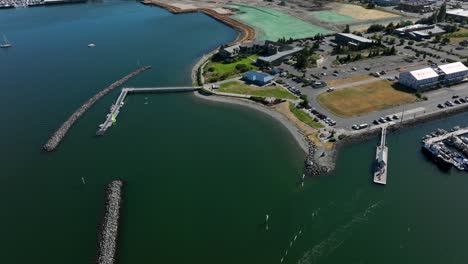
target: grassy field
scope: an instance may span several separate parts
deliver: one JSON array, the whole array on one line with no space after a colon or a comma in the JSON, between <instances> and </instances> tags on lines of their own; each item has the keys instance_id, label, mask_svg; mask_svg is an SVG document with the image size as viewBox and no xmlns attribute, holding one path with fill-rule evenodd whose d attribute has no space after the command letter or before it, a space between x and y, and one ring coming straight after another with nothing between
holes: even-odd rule
<instances>
[{"instance_id":1,"label":"grassy field","mask_svg":"<svg viewBox=\"0 0 468 264\"><path fill-rule=\"evenodd\" d=\"M276 86L272 86L258 87L252 86L236 81L232 81L230 82L222 83L218 91L221 92L251 95L255 96L268 97L272 97L286 99L298 99L294 95L290 93L285 89L281 87Z\"/></svg>"},{"instance_id":2,"label":"grassy field","mask_svg":"<svg viewBox=\"0 0 468 264\"><path fill-rule=\"evenodd\" d=\"M258 56L259 55L252 55L248 57L240 60L233 63L225 64L221 62L215 62L211 61L205 66L204 71L205 78L209 81L213 77L219 78L224 75L225 80L226 79L242 74L235 68L239 64L244 64L248 66L252 70L258 70L258 67L253 64ZM210 67L214 69L214 71L209 71Z\"/></svg>"},{"instance_id":3,"label":"grassy field","mask_svg":"<svg viewBox=\"0 0 468 264\"><path fill-rule=\"evenodd\" d=\"M385 80L384 80L374 82L352 87L341 89L328 93L320 94L317 98L320 104L336 115L344 117L348 117L360 115L395 106L416 101L418 99L415 95L397 90L392 87L390 82Z\"/></svg>"},{"instance_id":4,"label":"grassy field","mask_svg":"<svg viewBox=\"0 0 468 264\"><path fill-rule=\"evenodd\" d=\"M356 82L366 80L375 77L373 77L369 75L358 75L360 76L355 76L347 78L339 79L332 80L327 83L328 86L336 86L348 83Z\"/></svg>"},{"instance_id":5,"label":"grassy field","mask_svg":"<svg viewBox=\"0 0 468 264\"><path fill-rule=\"evenodd\" d=\"M349 16L344 15L331 11L315 11L317 12L312 12L311 15L317 19L323 22L338 23L342 23L360 21Z\"/></svg>"},{"instance_id":6,"label":"grassy field","mask_svg":"<svg viewBox=\"0 0 468 264\"><path fill-rule=\"evenodd\" d=\"M459 43L465 40L468 40L468 29L464 28L460 28L459 31L458 31L451 33L445 35L450 38L450 43Z\"/></svg>"},{"instance_id":7,"label":"grassy field","mask_svg":"<svg viewBox=\"0 0 468 264\"><path fill-rule=\"evenodd\" d=\"M276 10L270 8L258 7L254 7L242 5L233 5L241 11L235 14L235 18L256 28L259 34L258 39L263 40L276 40L283 37L290 38L300 38L311 37L319 33L325 34L332 33L332 32L322 27L316 26L294 17Z\"/></svg>"},{"instance_id":8,"label":"grassy field","mask_svg":"<svg viewBox=\"0 0 468 264\"><path fill-rule=\"evenodd\" d=\"M321 128L324 126L318 122L314 121L312 117L308 114L301 110L296 108L293 104L289 102L289 109L294 115L297 119L313 128Z\"/></svg>"},{"instance_id":9,"label":"grassy field","mask_svg":"<svg viewBox=\"0 0 468 264\"><path fill-rule=\"evenodd\" d=\"M337 13L346 16L348 16L357 20L363 21L383 19L390 18L395 18L400 17L399 15L374 9L367 9L363 7L357 5L349 4L338 4L338 6L333 10Z\"/></svg>"}]
</instances>

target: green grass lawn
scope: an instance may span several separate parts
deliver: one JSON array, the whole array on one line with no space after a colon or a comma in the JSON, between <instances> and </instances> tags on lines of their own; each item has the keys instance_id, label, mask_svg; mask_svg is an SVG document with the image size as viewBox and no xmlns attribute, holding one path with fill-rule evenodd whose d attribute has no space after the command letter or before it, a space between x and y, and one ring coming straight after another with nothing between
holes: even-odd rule
<instances>
[{"instance_id":1,"label":"green grass lawn","mask_svg":"<svg viewBox=\"0 0 468 264\"><path fill-rule=\"evenodd\" d=\"M235 14L235 18L257 29L258 35L259 33L258 39L263 40L273 40L275 41L282 37L291 38L299 38L312 37L319 33L324 34L334 33L329 30L312 24L297 18L271 8L261 7L256 7L244 5L233 5L241 11Z\"/></svg>"},{"instance_id":2,"label":"green grass lawn","mask_svg":"<svg viewBox=\"0 0 468 264\"><path fill-rule=\"evenodd\" d=\"M207 64L204 69L205 77L209 82L211 78L215 78L220 79L221 76L224 76L224 80L241 74L235 67L239 64L244 64L248 66L252 70L258 70L258 67L252 64L257 60L258 55L251 55L251 56L239 60L235 62L226 64L221 62L214 62L212 61ZM214 69L214 71L209 71L210 67Z\"/></svg>"},{"instance_id":3,"label":"green grass lawn","mask_svg":"<svg viewBox=\"0 0 468 264\"><path fill-rule=\"evenodd\" d=\"M323 127L323 125L318 122L314 121L312 117L308 114L301 110L296 108L292 103L289 103L289 108L290 110L294 115L297 118L302 122L308 125L313 128L317 128L318 129Z\"/></svg>"},{"instance_id":4,"label":"green grass lawn","mask_svg":"<svg viewBox=\"0 0 468 264\"><path fill-rule=\"evenodd\" d=\"M281 87L275 86L270 86L260 87L252 86L236 81L232 81L230 82L222 83L218 91L220 92L241 94L264 97L272 97L286 99L297 99L297 97L290 93L285 89Z\"/></svg>"}]
</instances>

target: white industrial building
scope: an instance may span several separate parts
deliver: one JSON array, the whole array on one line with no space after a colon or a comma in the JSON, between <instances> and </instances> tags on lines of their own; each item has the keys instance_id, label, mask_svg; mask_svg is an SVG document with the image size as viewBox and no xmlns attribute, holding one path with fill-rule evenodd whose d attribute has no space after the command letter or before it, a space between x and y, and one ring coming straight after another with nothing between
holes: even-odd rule
<instances>
[{"instance_id":1,"label":"white industrial building","mask_svg":"<svg viewBox=\"0 0 468 264\"><path fill-rule=\"evenodd\" d=\"M446 15L448 18L452 18L457 21L464 21L468 20L468 10L460 9L452 9L446 11Z\"/></svg>"},{"instance_id":2,"label":"white industrial building","mask_svg":"<svg viewBox=\"0 0 468 264\"><path fill-rule=\"evenodd\" d=\"M463 63L459 62L442 65L432 68L426 68L418 70L402 72L399 76L399 83L405 86L416 90L421 91L433 88L440 84L452 84L460 82L464 80L468 74L468 69Z\"/></svg>"},{"instance_id":3,"label":"white industrial building","mask_svg":"<svg viewBox=\"0 0 468 264\"><path fill-rule=\"evenodd\" d=\"M439 75L434 69L430 68L425 68L419 70L409 71L400 73L399 78L399 82L403 85L410 88L417 90L424 90L432 88L436 86L439 82Z\"/></svg>"},{"instance_id":4,"label":"white industrial building","mask_svg":"<svg viewBox=\"0 0 468 264\"><path fill-rule=\"evenodd\" d=\"M463 63L459 62L454 62L456 63L453 63L442 65L438 67L439 71L439 75L443 78L441 78L445 84L455 83L458 82L462 81L466 77L468 73L468 69Z\"/></svg>"}]
</instances>

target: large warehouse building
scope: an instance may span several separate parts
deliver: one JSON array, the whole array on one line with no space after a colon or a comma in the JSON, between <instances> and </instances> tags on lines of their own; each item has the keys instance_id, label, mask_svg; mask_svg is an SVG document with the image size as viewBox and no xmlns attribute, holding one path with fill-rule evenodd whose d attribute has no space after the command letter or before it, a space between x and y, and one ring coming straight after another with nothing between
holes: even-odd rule
<instances>
[{"instance_id":1,"label":"large warehouse building","mask_svg":"<svg viewBox=\"0 0 468 264\"><path fill-rule=\"evenodd\" d=\"M463 63L459 62L452 63L443 65L432 68L426 68L418 70L402 72L399 76L399 80L400 84L413 89L420 91L427 90L435 87L440 84L440 85L444 85L458 83L464 81L468 74L468 69Z\"/></svg>"}]
</instances>

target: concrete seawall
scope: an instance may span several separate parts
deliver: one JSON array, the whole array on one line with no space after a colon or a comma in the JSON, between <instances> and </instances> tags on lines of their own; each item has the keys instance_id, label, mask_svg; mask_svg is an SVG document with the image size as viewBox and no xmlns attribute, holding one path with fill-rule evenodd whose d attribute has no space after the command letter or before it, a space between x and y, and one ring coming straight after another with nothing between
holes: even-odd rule
<instances>
[{"instance_id":1,"label":"concrete seawall","mask_svg":"<svg viewBox=\"0 0 468 264\"><path fill-rule=\"evenodd\" d=\"M107 188L105 211L103 221L101 227L100 234L98 242L98 254L96 263L101 264L112 264L115 262L115 258L117 245L118 232L119 228L120 210L122 203L122 194L123 182L120 180L115 180L110 183Z\"/></svg>"},{"instance_id":2,"label":"concrete seawall","mask_svg":"<svg viewBox=\"0 0 468 264\"><path fill-rule=\"evenodd\" d=\"M126 82L130 79L147 70L151 68L151 66L145 66L125 76L119 80L113 83L92 97L87 101L70 116L55 133L51 136L47 142L43 147L43 150L50 152L56 149L69 130L76 121L90 108L100 99L108 93L114 89L120 86Z\"/></svg>"}]
</instances>

